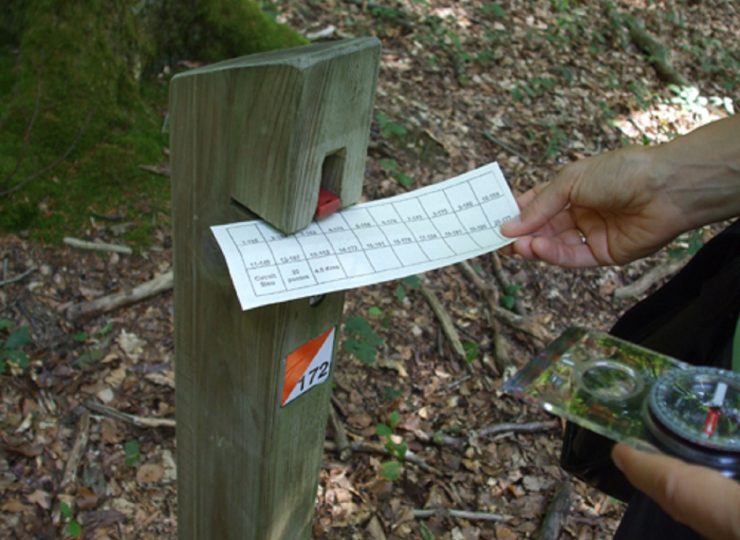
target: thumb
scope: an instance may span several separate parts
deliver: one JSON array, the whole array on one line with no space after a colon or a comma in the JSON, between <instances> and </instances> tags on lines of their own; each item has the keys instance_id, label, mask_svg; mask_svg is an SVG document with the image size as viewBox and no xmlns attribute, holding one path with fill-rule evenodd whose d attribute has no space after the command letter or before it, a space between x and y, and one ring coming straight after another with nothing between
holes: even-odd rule
<instances>
[{"instance_id":1,"label":"thumb","mask_svg":"<svg viewBox=\"0 0 740 540\"><path fill-rule=\"evenodd\" d=\"M553 181L533 188L521 196L518 200L521 210L520 215L502 225L501 231L504 236L515 237L530 234L540 229L568 205L573 181L561 176Z\"/></svg>"}]
</instances>

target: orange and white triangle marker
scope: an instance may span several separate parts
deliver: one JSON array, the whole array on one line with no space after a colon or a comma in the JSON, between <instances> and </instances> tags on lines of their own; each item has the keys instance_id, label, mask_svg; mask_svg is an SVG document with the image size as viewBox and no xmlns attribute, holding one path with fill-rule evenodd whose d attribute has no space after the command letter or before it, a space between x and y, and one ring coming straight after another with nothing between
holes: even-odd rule
<instances>
[{"instance_id":1,"label":"orange and white triangle marker","mask_svg":"<svg viewBox=\"0 0 740 540\"><path fill-rule=\"evenodd\" d=\"M333 327L321 335L309 341L288 355L286 359L284 383L283 388L281 406L286 405L315 386L328 380L331 370L331 365L333 354L335 327Z\"/></svg>"}]
</instances>

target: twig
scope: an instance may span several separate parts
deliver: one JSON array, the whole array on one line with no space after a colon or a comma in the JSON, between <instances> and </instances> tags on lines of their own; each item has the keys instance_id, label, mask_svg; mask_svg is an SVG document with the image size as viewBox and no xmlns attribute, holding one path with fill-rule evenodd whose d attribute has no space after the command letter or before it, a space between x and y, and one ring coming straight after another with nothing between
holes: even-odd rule
<instances>
[{"instance_id":1,"label":"twig","mask_svg":"<svg viewBox=\"0 0 740 540\"><path fill-rule=\"evenodd\" d=\"M5 190L0 192L0 197L11 194L21 189L26 185L38 177L41 176L49 171L65 160L71 153L77 145L83 134L86 132L93 115L95 109L91 109L88 114L83 125L70 145L62 154L46 166L38 170L11 188Z\"/></svg>"},{"instance_id":2,"label":"twig","mask_svg":"<svg viewBox=\"0 0 740 540\"><path fill-rule=\"evenodd\" d=\"M523 331L536 338L543 341L549 341L551 337L546 329L527 316L521 316L498 305L498 292L489 284L480 277L466 260L458 265L463 272L483 293L487 300L491 312L502 321L515 329Z\"/></svg>"},{"instance_id":3,"label":"twig","mask_svg":"<svg viewBox=\"0 0 740 540\"><path fill-rule=\"evenodd\" d=\"M312 32L306 32L305 37L310 41L316 41L321 39L325 39L331 37L335 33L337 29L334 25L330 25L322 29Z\"/></svg>"},{"instance_id":4,"label":"twig","mask_svg":"<svg viewBox=\"0 0 740 540\"><path fill-rule=\"evenodd\" d=\"M474 521L483 521L506 522L512 519L511 515L499 514L484 512L469 511L441 508L434 509L413 509L412 513L415 518L423 519L437 515Z\"/></svg>"},{"instance_id":5,"label":"twig","mask_svg":"<svg viewBox=\"0 0 740 540\"><path fill-rule=\"evenodd\" d=\"M491 133L488 131L483 131L483 136L488 140L499 146L510 153L515 155L519 157L526 162L530 162L532 159L521 151L515 148L509 144L497 138Z\"/></svg>"},{"instance_id":6,"label":"twig","mask_svg":"<svg viewBox=\"0 0 740 540\"><path fill-rule=\"evenodd\" d=\"M62 491L74 486L75 481L80 460L88 442L90 414L88 410L84 410L80 416L76 438L69 455L65 468L61 485Z\"/></svg>"},{"instance_id":7,"label":"twig","mask_svg":"<svg viewBox=\"0 0 740 540\"><path fill-rule=\"evenodd\" d=\"M500 258L496 252L491 252L491 258L493 265L494 276L502 290L508 293L511 286L510 284L504 275L503 268ZM515 302L513 308L515 313L519 315L524 315L522 307L519 302Z\"/></svg>"},{"instance_id":8,"label":"twig","mask_svg":"<svg viewBox=\"0 0 740 540\"><path fill-rule=\"evenodd\" d=\"M76 248L88 250L112 252L124 254L128 255L132 254L132 250L130 247L122 245L112 244L101 242L92 242L70 237L64 237L63 241L65 244Z\"/></svg>"},{"instance_id":9,"label":"twig","mask_svg":"<svg viewBox=\"0 0 740 540\"><path fill-rule=\"evenodd\" d=\"M674 259L653 268L631 284L615 289L613 295L615 299L621 299L637 297L645 292L656 283L661 281L679 271L691 256L687 254L679 258Z\"/></svg>"},{"instance_id":10,"label":"twig","mask_svg":"<svg viewBox=\"0 0 740 540\"><path fill-rule=\"evenodd\" d=\"M458 333L451 318L434 292L423 284L418 288L427 301L440 323L445 334L449 340L454 351L468 368L470 367L465 350L463 346Z\"/></svg>"},{"instance_id":11,"label":"twig","mask_svg":"<svg viewBox=\"0 0 740 540\"><path fill-rule=\"evenodd\" d=\"M162 427L175 428L176 424L174 419L150 417L145 417L122 412L110 407L101 404L94 401L86 401L85 406L93 412L119 420L133 425L138 427L147 428L158 428Z\"/></svg>"},{"instance_id":12,"label":"twig","mask_svg":"<svg viewBox=\"0 0 740 540\"><path fill-rule=\"evenodd\" d=\"M351 447L343 424L337 414L334 406L330 403L330 417L334 431L335 436L336 450L341 461L347 461L351 455Z\"/></svg>"},{"instance_id":13,"label":"twig","mask_svg":"<svg viewBox=\"0 0 740 540\"><path fill-rule=\"evenodd\" d=\"M384 446L362 441L357 441L350 443L351 452L385 455L392 455ZM426 471L439 476L443 476L442 472L426 463L422 458L410 450L407 450L404 456L404 461L411 463ZM337 451L337 445L330 441L324 441L324 449L331 451Z\"/></svg>"},{"instance_id":14,"label":"twig","mask_svg":"<svg viewBox=\"0 0 740 540\"><path fill-rule=\"evenodd\" d=\"M11 278L5 279L2 281L0 281L0 287L14 283L20 281L24 279L38 269L36 266L33 266L28 269L20 274L15 276Z\"/></svg>"},{"instance_id":15,"label":"twig","mask_svg":"<svg viewBox=\"0 0 740 540\"><path fill-rule=\"evenodd\" d=\"M477 431L478 437L485 437L507 432L516 433L529 433L542 431L546 431L558 428L560 424L559 420L555 419L554 420L530 422L526 423L500 423L489 425Z\"/></svg>"},{"instance_id":16,"label":"twig","mask_svg":"<svg viewBox=\"0 0 740 540\"><path fill-rule=\"evenodd\" d=\"M68 310L68 317L72 320L86 319L121 307L133 304L173 288L173 272L170 270L153 279L135 287L131 290L113 294L90 301L71 306Z\"/></svg>"},{"instance_id":17,"label":"twig","mask_svg":"<svg viewBox=\"0 0 740 540\"><path fill-rule=\"evenodd\" d=\"M422 442L429 443L433 443L440 446L448 446L459 447L463 445L473 436L482 437L491 436L503 433L531 433L550 430L556 428L560 425L558 420L550 420L552 421L521 423L503 423L493 424L476 431L472 430L467 438L459 437L454 437L438 433L432 434L419 430L412 431Z\"/></svg>"},{"instance_id":18,"label":"twig","mask_svg":"<svg viewBox=\"0 0 740 540\"><path fill-rule=\"evenodd\" d=\"M537 535L537 540L557 540L560 536L560 532L563 524L568 517L571 501L571 487L569 482L566 480L561 483L547 509L540 528Z\"/></svg>"}]
</instances>

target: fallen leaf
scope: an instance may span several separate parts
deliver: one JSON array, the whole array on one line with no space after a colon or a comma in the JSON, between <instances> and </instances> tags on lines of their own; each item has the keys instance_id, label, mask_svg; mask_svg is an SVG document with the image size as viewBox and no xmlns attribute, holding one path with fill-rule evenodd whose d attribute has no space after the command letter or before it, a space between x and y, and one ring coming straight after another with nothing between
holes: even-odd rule
<instances>
[{"instance_id":1,"label":"fallen leaf","mask_svg":"<svg viewBox=\"0 0 740 540\"><path fill-rule=\"evenodd\" d=\"M164 470L162 466L157 464L145 464L140 466L136 475L137 482L141 484L149 484L158 482L164 477Z\"/></svg>"},{"instance_id":2,"label":"fallen leaf","mask_svg":"<svg viewBox=\"0 0 740 540\"><path fill-rule=\"evenodd\" d=\"M132 362L136 363L142 355L145 342L133 333L130 333L122 329L116 341L119 346L124 353Z\"/></svg>"},{"instance_id":3,"label":"fallen leaf","mask_svg":"<svg viewBox=\"0 0 740 540\"><path fill-rule=\"evenodd\" d=\"M47 511L51 506L51 496L48 492L41 490L36 490L27 497L29 502L34 503Z\"/></svg>"},{"instance_id":4,"label":"fallen leaf","mask_svg":"<svg viewBox=\"0 0 740 540\"><path fill-rule=\"evenodd\" d=\"M18 499L12 499L5 502L0 508L2 510L6 512L15 513L21 513L30 512L33 508L25 504Z\"/></svg>"},{"instance_id":5,"label":"fallen leaf","mask_svg":"<svg viewBox=\"0 0 740 540\"><path fill-rule=\"evenodd\" d=\"M96 507L98 502L98 497L93 491L86 487L83 486L78 489L76 496L75 501L76 506L81 510L90 510Z\"/></svg>"},{"instance_id":6,"label":"fallen leaf","mask_svg":"<svg viewBox=\"0 0 740 540\"><path fill-rule=\"evenodd\" d=\"M101 422L101 435L104 441L109 444L117 444L122 440L122 436L115 421L109 418L104 418Z\"/></svg>"}]
</instances>

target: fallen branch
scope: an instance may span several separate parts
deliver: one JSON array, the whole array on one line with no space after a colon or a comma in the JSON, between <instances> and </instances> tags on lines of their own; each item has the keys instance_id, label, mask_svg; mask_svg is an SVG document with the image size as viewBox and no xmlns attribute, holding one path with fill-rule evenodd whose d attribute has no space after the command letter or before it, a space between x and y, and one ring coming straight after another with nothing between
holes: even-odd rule
<instances>
[{"instance_id":1,"label":"fallen branch","mask_svg":"<svg viewBox=\"0 0 740 540\"><path fill-rule=\"evenodd\" d=\"M10 278L0 281L0 287L14 283L20 281L24 279L38 269L36 266L33 266L28 269L20 274Z\"/></svg>"},{"instance_id":2,"label":"fallen branch","mask_svg":"<svg viewBox=\"0 0 740 540\"><path fill-rule=\"evenodd\" d=\"M615 299L623 299L636 297L644 293L655 284L671 276L680 270L691 257L687 254L679 258L672 259L665 263L653 268L631 284L615 289L613 295Z\"/></svg>"},{"instance_id":3,"label":"fallen branch","mask_svg":"<svg viewBox=\"0 0 740 540\"><path fill-rule=\"evenodd\" d=\"M647 59L662 80L680 86L690 86L690 82L677 71L670 61L668 49L646 30L642 21L631 15L619 12L611 2L601 2L613 22L618 25L623 25L627 28L630 39L645 55Z\"/></svg>"},{"instance_id":4,"label":"fallen branch","mask_svg":"<svg viewBox=\"0 0 740 540\"><path fill-rule=\"evenodd\" d=\"M469 367L469 363L467 359L467 355L461 341L458 333L450 316L434 292L423 284L418 288L427 301L440 323L445 334L449 340L454 351L458 355L465 365Z\"/></svg>"},{"instance_id":5,"label":"fallen branch","mask_svg":"<svg viewBox=\"0 0 740 540\"><path fill-rule=\"evenodd\" d=\"M506 522L512 519L511 515L499 514L484 512L469 511L441 508L434 509L413 509L412 513L415 518L423 519L435 516L449 517L469 520L472 521L483 521Z\"/></svg>"},{"instance_id":6,"label":"fallen branch","mask_svg":"<svg viewBox=\"0 0 740 540\"><path fill-rule=\"evenodd\" d=\"M101 404L94 401L89 401L84 404L90 411L119 420L133 425L137 427L148 428L158 428L162 427L175 428L177 423L173 419L150 417L145 417L122 412L110 407Z\"/></svg>"},{"instance_id":7,"label":"fallen branch","mask_svg":"<svg viewBox=\"0 0 740 540\"><path fill-rule=\"evenodd\" d=\"M153 279L135 287L128 291L121 292L98 298L94 300L74 305L69 308L67 313L69 318L74 321L89 318L125 306L133 304L173 288L173 272L170 270Z\"/></svg>"},{"instance_id":8,"label":"fallen branch","mask_svg":"<svg viewBox=\"0 0 740 540\"><path fill-rule=\"evenodd\" d=\"M503 433L528 433L551 430L560 427L560 421L556 419L552 420L530 422L526 423L499 423L490 425L477 431L478 437L483 437L492 436Z\"/></svg>"},{"instance_id":9,"label":"fallen branch","mask_svg":"<svg viewBox=\"0 0 740 540\"><path fill-rule=\"evenodd\" d=\"M391 456L391 453L382 445L360 441L350 443L350 448L352 452L365 453ZM426 463L422 458L410 450L407 450L404 456L404 461L411 463L419 467L425 471L439 476L443 476L442 472ZM337 445L330 441L324 441L324 450L337 451Z\"/></svg>"},{"instance_id":10,"label":"fallen branch","mask_svg":"<svg viewBox=\"0 0 740 540\"><path fill-rule=\"evenodd\" d=\"M561 483L547 509L540 528L537 535L537 540L557 540L560 536L560 532L563 524L568 517L571 501L571 487L569 482L566 480Z\"/></svg>"},{"instance_id":11,"label":"fallen branch","mask_svg":"<svg viewBox=\"0 0 740 540\"><path fill-rule=\"evenodd\" d=\"M412 431L422 442L429 443L433 443L440 446L445 446L462 447L469 441L471 437L485 437L497 435L503 433L531 433L550 430L558 428L560 424L558 420L550 420L525 423L501 423L493 424L476 431L472 430L467 438L450 436L439 433L432 434L419 430Z\"/></svg>"},{"instance_id":12,"label":"fallen branch","mask_svg":"<svg viewBox=\"0 0 740 540\"><path fill-rule=\"evenodd\" d=\"M101 242L92 242L70 237L64 237L63 242L67 245L81 249L97 251L102 251L119 253L128 255L132 254L132 249L126 246Z\"/></svg>"},{"instance_id":13,"label":"fallen branch","mask_svg":"<svg viewBox=\"0 0 740 540\"><path fill-rule=\"evenodd\" d=\"M77 474L77 470L82 456L86 448L89 434L89 429L90 413L86 409L80 416L76 438L69 455L65 468L61 485L63 491L74 486Z\"/></svg>"},{"instance_id":14,"label":"fallen branch","mask_svg":"<svg viewBox=\"0 0 740 540\"><path fill-rule=\"evenodd\" d=\"M483 136L488 140L499 146L510 153L522 159L525 163L531 161L531 158L525 154L521 151L515 148L511 145L495 137L494 135L487 131L483 131Z\"/></svg>"}]
</instances>

